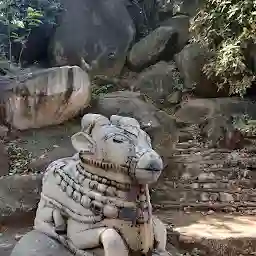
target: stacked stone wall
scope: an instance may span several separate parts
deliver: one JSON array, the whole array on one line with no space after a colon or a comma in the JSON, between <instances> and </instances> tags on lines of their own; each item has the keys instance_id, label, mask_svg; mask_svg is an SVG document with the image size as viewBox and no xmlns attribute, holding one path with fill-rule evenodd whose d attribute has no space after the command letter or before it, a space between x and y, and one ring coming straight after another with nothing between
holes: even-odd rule
<instances>
[{"instance_id":1,"label":"stacked stone wall","mask_svg":"<svg viewBox=\"0 0 256 256\"><path fill-rule=\"evenodd\" d=\"M187 208L210 210L210 209L219 210L230 210L234 211L248 209L256 209L256 156L252 148L234 151L223 149L213 148L209 148L204 144L195 139L192 139L187 141L178 143L174 153L170 160L171 164L162 177L164 185L157 187L158 193L164 197L168 196L169 202L166 198L166 205L162 206L174 209Z\"/></svg>"}]
</instances>

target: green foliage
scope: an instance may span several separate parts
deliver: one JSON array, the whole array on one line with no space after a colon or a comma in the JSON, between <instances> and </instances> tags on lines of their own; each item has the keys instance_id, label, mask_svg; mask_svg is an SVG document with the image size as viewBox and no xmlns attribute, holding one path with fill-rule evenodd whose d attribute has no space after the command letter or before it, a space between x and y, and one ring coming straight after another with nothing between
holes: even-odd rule
<instances>
[{"instance_id":1,"label":"green foliage","mask_svg":"<svg viewBox=\"0 0 256 256\"><path fill-rule=\"evenodd\" d=\"M255 79L255 76L246 64L245 53L246 48L256 43L256 0L205 0L203 5L199 13L194 18L191 25L191 31L193 35L193 41L200 43L202 46L206 47L213 53L209 59L209 61L204 67L204 71L208 77L213 78L217 81L219 88L225 87L229 88L230 94L238 94L243 95L248 87L250 87Z\"/></svg>"},{"instance_id":2,"label":"green foliage","mask_svg":"<svg viewBox=\"0 0 256 256\"><path fill-rule=\"evenodd\" d=\"M8 52L9 54L8 61L12 63L12 43L17 42L21 44L21 48L19 56L19 64L28 38L33 28L37 26L43 22L40 19L44 16L40 11L36 10L31 7L28 7L25 12L25 15L21 15L21 12L18 5L16 4L15 0L4 0L0 2L0 21L7 29L7 35L3 34L1 35L7 37L8 45ZM2 57L5 57L5 52L2 52ZM22 31L22 34L18 33ZM1 49L4 49L3 45Z\"/></svg>"},{"instance_id":3,"label":"green foliage","mask_svg":"<svg viewBox=\"0 0 256 256\"><path fill-rule=\"evenodd\" d=\"M92 98L95 99L96 99L101 96L108 93L109 92L115 87L114 84L105 84L107 85L98 86L94 86L92 90Z\"/></svg>"},{"instance_id":4,"label":"green foliage","mask_svg":"<svg viewBox=\"0 0 256 256\"><path fill-rule=\"evenodd\" d=\"M255 120L250 116L246 114L242 115L239 115L233 116L233 123L234 127L240 131L243 135L248 136L255 136L256 134L256 120Z\"/></svg>"}]
</instances>

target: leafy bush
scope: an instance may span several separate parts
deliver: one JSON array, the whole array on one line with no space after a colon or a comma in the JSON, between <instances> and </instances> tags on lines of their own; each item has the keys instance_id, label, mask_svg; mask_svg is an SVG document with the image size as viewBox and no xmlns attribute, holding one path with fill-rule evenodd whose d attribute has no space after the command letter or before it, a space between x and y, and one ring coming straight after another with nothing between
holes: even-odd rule
<instances>
[{"instance_id":1,"label":"leafy bush","mask_svg":"<svg viewBox=\"0 0 256 256\"><path fill-rule=\"evenodd\" d=\"M216 80L219 88L225 87L229 88L230 94L236 94L245 95L246 89L250 87L255 79L255 76L246 63L245 50L251 45L256 44L256 0L205 0L200 11L198 13L194 18L191 24L191 30L193 37L193 41L200 43L203 47L207 47L212 54L208 62L204 67L204 71L207 76Z\"/></svg>"},{"instance_id":2,"label":"leafy bush","mask_svg":"<svg viewBox=\"0 0 256 256\"><path fill-rule=\"evenodd\" d=\"M2 50L1 55L4 60L6 56L5 47L5 41L8 45L8 59L11 63L12 59L12 43L17 42L21 44L21 48L19 56L19 63L28 38L32 30L32 28L37 26L43 22L39 19L44 15L39 11L35 10L31 7L27 7L27 8L23 14L21 10L14 0L5 0L0 2L0 22L2 26L3 32L6 27L7 33L1 33L2 44L1 47Z\"/></svg>"},{"instance_id":3,"label":"leafy bush","mask_svg":"<svg viewBox=\"0 0 256 256\"><path fill-rule=\"evenodd\" d=\"M13 50L12 52L13 45L18 43L20 46L20 51L17 63L19 68L21 65L21 58L28 39L33 29L41 24L46 24L55 25L58 16L58 12L62 10L59 1L55 0L46 0L42 1L36 0L2 0L0 3L0 69L1 71L10 69L14 68L13 63L14 65ZM6 69L6 63L8 64Z\"/></svg>"}]
</instances>

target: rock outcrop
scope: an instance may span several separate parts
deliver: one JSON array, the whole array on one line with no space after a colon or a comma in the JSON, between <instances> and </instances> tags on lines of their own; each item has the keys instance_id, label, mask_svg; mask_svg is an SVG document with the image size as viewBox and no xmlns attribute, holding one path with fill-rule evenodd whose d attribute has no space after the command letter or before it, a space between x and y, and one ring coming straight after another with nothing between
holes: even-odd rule
<instances>
[{"instance_id":1,"label":"rock outcrop","mask_svg":"<svg viewBox=\"0 0 256 256\"><path fill-rule=\"evenodd\" d=\"M184 81L185 88L195 90L195 94L201 97L216 97L221 96L228 95L228 92L219 91L215 83L207 78L202 69L206 63L209 56L208 52L197 44L189 44L183 48L183 50L175 55L175 61L178 68Z\"/></svg>"},{"instance_id":2,"label":"rock outcrop","mask_svg":"<svg viewBox=\"0 0 256 256\"><path fill-rule=\"evenodd\" d=\"M135 35L134 26L133 22L127 11L123 2L116 0L104 0L96 1L79 0L75 2L67 0L62 0L64 11L61 15L60 21L53 37L51 50L53 57L53 63L57 65L75 65L82 66L84 61L91 65L93 74L111 76L119 75L124 65L128 49Z\"/></svg>"},{"instance_id":3,"label":"rock outcrop","mask_svg":"<svg viewBox=\"0 0 256 256\"><path fill-rule=\"evenodd\" d=\"M189 32L189 28L190 24L189 17L186 15L178 15L167 19L160 23L161 26L172 27L178 34L178 39L176 47L176 49L178 52L182 50L186 44L187 44L190 37Z\"/></svg>"},{"instance_id":4,"label":"rock outcrop","mask_svg":"<svg viewBox=\"0 0 256 256\"><path fill-rule=\"evenodd\" d=\"M148 35L142 39L138 42L132 47L128 57L128 60L131 66L135 69L140 70L151 65L155 63L164 57L167 59L171 60L172 56L175 52L175 45L178 41L178 35L176 31L171 27L158 27Z\"/></svg>"},{"instance_id":5,"label":"rock outcrop","mask_svg":"<svg viewBox=\"0 0 256 256\"><path fill-rule=\"evenodd\" d=\"M169 99L172 94L177 91L178 92L180 88L179 87L182 83L181 78L180 78L175 66L173 63L169 63L162 61L156 64L149 67L139 74L135 82L131 86L134 91L139 91L140 93L145 95L156 104L159 108L163 108L168 106L172 104L172 102L169 102Z\"/></svg>"},{"instance_id":6,"label":"rock outcrop","mask_svg":"<svg viewBox=\"0 0 256 256\"><path fill-rule=\"evenodd\" d=\"M91 96L91 86L89 76L80 68L76 66L65 66L54 68L39 70L21 75L14 79L6 80L6 86L1 88L4 95L5 115L6 121L13 127L20 130L23 130L31 128L37 128L61 123L75 116L82 110L88 106Z\"/></svg>"}]
</instances>

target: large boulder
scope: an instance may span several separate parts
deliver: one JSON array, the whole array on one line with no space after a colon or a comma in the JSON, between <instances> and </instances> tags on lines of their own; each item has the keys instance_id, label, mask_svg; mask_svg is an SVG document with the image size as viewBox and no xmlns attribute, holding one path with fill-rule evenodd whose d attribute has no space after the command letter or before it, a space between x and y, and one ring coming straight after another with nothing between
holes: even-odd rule
<instances>
[{"instance_id":1,"label":"large boulder","mask_svg":"<svg viewBox=\"0 0 256 256\"><path fill-rule=\"evenodd\" d=\"M162 108L172 103L173 102L169 102L169 98L174 92L178 91L181 81L179 81L178 73L175 66L173 63L169 63L162 61L152 66L140 73L136 81L132 85L133 90L138 91L150 98L158 107Z\"/></svg>"},{"instance_id":2,"label":"large boulder","mask_svg":"<svg viewBox=\"0 0 256 256\"><path fill-rule=\"evenodd\" d=\"M184 80L184 84L187 89L194 89L197 96L204 97L213 97L224 96L228 94L228 91L219 90L214 82L214 81L208 79L202 70L209 56L208 52L197 44L190 44L185 46L183 50L174 56L175 61L178 68Z\"/></svg>"},{"instance_id":3,"label":"large boulder","mask_svg":"<svg viewBox=\"0 0 256 256\"><path fill-rule=\"evenodd\" d=\"M186 15L179 15L172 17L164 21L159 25L164 26L171 27L178 33L177 52L181 51L188 42L189 38L189 28L190 24L189 17Z\"/></svg>"},{"instance_id":4,"label":"large boulder","mask_svg":"<svg viewBox=\"0 0 256 256\"><path fill-rule=\"evenodd\" d=\"M135 44L133 46L129 54L128 59L129 63L133 68L138 70L156 63L158 60L162 59L171 60L172 56L176 53L176 48L178 40L178 35L176 31L171 27L159 27Z\"/></svg>"},{"instance_id":5,"label":"large boulder","mask_svg":"<svg viewBox=\"0 0 256 256\"><path fill-rule=\"evenodd\" d=\"M215 115L221 114L230 117L244 116L244 115L253 120L256 120L256 114L255 110L256 104L255 102L248 99L243 99L236 97L224 97L220 98L191 99L183 103L180 108L175 114L176 121L182 122L188 124L201 124L204 120L209 119Z\"/></svg>"},{"instance_id":6,"label":"large boulder","mask_svg":"<svg viewBox=\"0 0 256 256\"><path fill-rule=\"evenodd\" d=\"M62 256L70 256L74 255L70 252L63 246L60 243L44 234L37 231L31 231L21 238L21 239L17 244L13 250L11 256Z\"/></svg>"},{"instance_id":7,"label":"large boulder","mask_svg":"<svg viewBox=\"0 0 256 256\"><path fill-rule=\"evenodd\" d=\"M133 22L125 6L123 1L115 0L101 0L97 1L81 0L74 1L66 0L62 0L64 10L60 18L59 24L55 32L50 50L52 54L53 64L60 65L77 65L81 66L83 61L92 66L92 74L96 75L113 76L119 75L124 65L128 49L134 37L135 32Z\"/></svg>"},{"instance_id":8,"label":"large boulder","mask_svg":"<svg viewBox=\"0 0 256 256\"><path fill-rule=\"evenodd\" d=\"M175 114L176 121L186 126L198 125L200 129L202 137L209 146L229 148L231 150L240 148L244 146L244 140L240 130L247 125L242 119L244 115L250 119L255 120L256 116L254 111L255 107L255 103L249 100L242 100L238 98L233 98L229 97L227 98L205 99L192 99L182 104L180 109ZM237 123L237 119L241 123L239 128Z\"/></svg>"},{"instance_id":9,"label":"large boulder","mask_svg":"<svg viewBox=\"0 0 256 256\"><path fill-rule=\"evenodd\" d=\"M156 150L164 159L166 164L168 164L167 160L170 155L172 155L172 150L173 146L176 142L177 136L176 124L174 120L165 112L160 110L153 105L149 103L144 101L140 93L135 92L123 91L118 92L110 93L100 96L96 103L95 102L94 111L103 115L109 117L114 114L118 115L129 116L134 118L138 120L142 127L149 133L151 137L153 142L153 146Z\"/></svg>"},{"instance_id":10,"label":"large boulder","mask_svg":"<svg viewBox=\"0 0 256 256\"><path fill-rule=\"evenodd\" d=\"M14 79L10 79L2 77L1 82L1 89L4 95L4 99L6 112L5 116L8 123L13 127L20 130L23 130L31 128L38 128L50 125L59 124L77 115L79 111L85 108L89 105L91 94L90 90L91 86L88 75L80 68L76 66L65 66L54 68L39 70L21 75Z\"/></svg>"}]
</instances>

